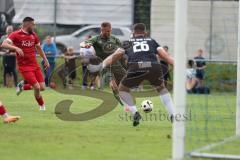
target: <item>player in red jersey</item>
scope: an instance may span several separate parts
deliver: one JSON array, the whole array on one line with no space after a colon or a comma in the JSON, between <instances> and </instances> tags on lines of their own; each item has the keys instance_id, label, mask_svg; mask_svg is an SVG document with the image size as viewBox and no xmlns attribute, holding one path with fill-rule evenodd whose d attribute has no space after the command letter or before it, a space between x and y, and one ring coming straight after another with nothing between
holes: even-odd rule
<instances>
[{"instance_id":1,"label":"player in red jersey","mask_svg":"<svg viewBox=\"0 0 240 160\"><path fill-rule=\"evenodd\" d=\"M44 52L41 48L39 39L37 35L34 31L35 27L35 23L33 18L29 17L25 17L23 20L21 29L17 30L10 34L6 40L2 43L2 47L12 50L16 51L17 59L18 69L21 74L23 78L28 84L24 86L25 85L21 82L19 86L20 87L20 91L24 90L28 90L32 88L34 89L34 94L35 98L39 105L40 109L41 110L45 110L45 106L44 101L40 93L41 90L42 92L45 88L45 84L43 75L40 67L38 63L37 64L36 53L37 53L42 57L44 61L45 69L49 69L49 64Z\"/></svg>"}]
</instances>

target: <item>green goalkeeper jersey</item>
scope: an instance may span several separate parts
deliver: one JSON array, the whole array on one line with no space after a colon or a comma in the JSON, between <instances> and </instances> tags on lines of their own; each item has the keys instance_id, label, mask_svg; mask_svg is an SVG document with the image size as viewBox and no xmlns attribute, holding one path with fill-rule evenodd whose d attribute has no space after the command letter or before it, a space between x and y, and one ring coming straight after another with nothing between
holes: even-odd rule
<instances>
[{"instance_id":1,"label":"green goalkeeper jersey","mask_svg":"<svg viewBox=\"0 0 240 160\"><path fill-rule=\"evenodd\" d=\"M103 60L113 53L119 47L121 47L121 43L119 39L111 35L109 38L103 38L99 35L94 37L84 42L87 43L91 43L94 48L96 52L96 56L97 56ZM122 78L125 76L126 72L119 61L118 60L115 64L110 67L107 67L104 73L103 74L110 72L111 74L115 79L117 84L119 84Z\"/></svg>"},{"instance_id":2,"label":"green goalkeeper jersey","mask_svg":"<svg viewBox=\"0 0 240 160\"><path fill-rule=\"evenodd\" d=\"M103 38L99 35L94 37L93 37L90 39L84 42L87 43L91 43L94 48L96 52L96 56L100 57L103 60L113 53L114 53L114 52L117 48L121 46L121 43L119 39L111 35L110 37L106 39L107 38Z\"/></svg>"}]
</instances>

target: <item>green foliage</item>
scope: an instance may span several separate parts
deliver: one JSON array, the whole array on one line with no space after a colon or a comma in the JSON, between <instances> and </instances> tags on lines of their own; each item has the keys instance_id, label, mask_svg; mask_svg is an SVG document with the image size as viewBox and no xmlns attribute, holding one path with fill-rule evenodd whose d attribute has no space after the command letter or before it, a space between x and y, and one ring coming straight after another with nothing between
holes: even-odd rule
<instances>
[{"instance_id":1,"label":"green foliage","mask_svg":"<svg viewBox=\"0 0 240 160\"><path fill-rule=\"evenodd\" d=\"M237 74L237 65L235 64L216 64L211 63L213 64L208 64L207 63L205 84L211 88L212 89L218 91L226 92L229 91L234 91L236 90Z\"/></svg>"},{"instance_id":2,"label":"green foliage","mask_svg":"<svg viewBox=\"0 0 240 160\"><path fill-rule=\"evenodd\" d=\"M151 9L151 0L135 0L134 3L134 23L144 23L146 26L148 31L150 31L150 21L151 17L150 19Z\"/></svg>"},{"instance_id":3,"label":"green foliage","mask_svg":"<svg viewBox=\"0 0 240 160\"><path fill-rule=\"evenodd\" d=\"M204 85L210 88L211 91L232 92L235 92L236 90L237 76L237 65L235 64L217 63L207 63L207 67L205 70L205 74ZM170 75L171 79L170 80L170 84L172 84L171 82L173 79L173 67L170 66Z\"/></svg>"}]
</instances>

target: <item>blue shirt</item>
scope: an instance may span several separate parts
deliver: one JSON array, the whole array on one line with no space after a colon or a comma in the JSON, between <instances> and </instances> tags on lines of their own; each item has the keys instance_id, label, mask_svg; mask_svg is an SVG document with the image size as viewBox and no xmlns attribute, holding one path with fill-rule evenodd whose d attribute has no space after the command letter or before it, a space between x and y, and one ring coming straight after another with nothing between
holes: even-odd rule
<instances>
[{"instance_id":1,"label":"blue shirt","mask_svg":"<svg viewBox=\"0 0 240 160\"><path fill-rule=\"evenodd\" d=\"M54 63L55 62L55 58L57 53L57 48L55 43L51 43L50 45L45 43L42 45L42 48L46 55L49 62L50 63Z\"/></svg>"}]
</instances>

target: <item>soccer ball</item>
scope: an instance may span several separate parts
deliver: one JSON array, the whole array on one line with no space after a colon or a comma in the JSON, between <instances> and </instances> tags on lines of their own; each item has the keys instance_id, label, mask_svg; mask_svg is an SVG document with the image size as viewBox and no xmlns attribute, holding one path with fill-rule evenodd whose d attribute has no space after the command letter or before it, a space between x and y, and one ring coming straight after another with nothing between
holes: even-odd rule
<instances>
[{"instance_id":1,"label":"soccer ball","mask_svg":"<svg viewBox=\"0 0 240 160\"><path fill-rule=\"evenodd\" d=\"M141 109L146 113L148 113L152 111L153 107L153 103L149 100L144 100L141 104Z\"/></svg>"}]
</instances>

